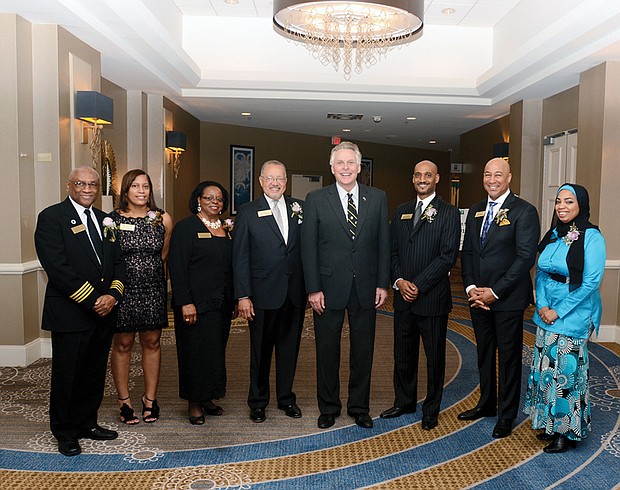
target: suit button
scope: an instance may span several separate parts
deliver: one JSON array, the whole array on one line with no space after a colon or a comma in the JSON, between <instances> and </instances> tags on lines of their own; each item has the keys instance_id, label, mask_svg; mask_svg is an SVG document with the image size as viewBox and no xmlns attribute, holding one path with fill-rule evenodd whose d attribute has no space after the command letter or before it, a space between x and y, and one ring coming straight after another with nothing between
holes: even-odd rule
<instances>
[{"instance_id":1,"label":"suit button","mask_svg":"<svg viewBox=\"0 0 620 490\"><path fill-rule=\"evenodd\" d=\"M104 278L101 278L101 282L104 282Z\"/></svg>"},{"instance_id":2,"label":"suit button","mask_svg":"<svg viewBox=\"0 0 620 490\"><path fill-rule=\"evenodd\" d=\"M353 248L352 253L356 253L356 250L354 249Z\"/></svg>"}]
</instances>

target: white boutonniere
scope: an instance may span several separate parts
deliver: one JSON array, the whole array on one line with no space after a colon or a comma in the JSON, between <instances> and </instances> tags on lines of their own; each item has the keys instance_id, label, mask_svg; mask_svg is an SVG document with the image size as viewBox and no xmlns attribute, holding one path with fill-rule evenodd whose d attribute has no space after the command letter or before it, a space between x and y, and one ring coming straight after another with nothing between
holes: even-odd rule
<instances>
[{"instance_id":1,"label":"white boutonniere","mask_svg":"<svg viewBox=\"0 0 620 490\"><path fill-rule=\"evenodd\" d=\"M301 224L303 221L303 210L301 205L297 202L292 202L291 207L292 212L291 217L297 217L298 219L298 224Z\"/></svg>"},{"instance_id":2,"label":"white boutonniere","mask_svg":"<svg viewBox=\"0 0 620 490\"><path fill-rule=\"evenodd\" d=\"M230 233L233 230L234 226L234 221L230 218L226 218L228 219L225 219L222 225L225 230Z\"/></svg>"},{"instance_id":3,"label":"white boutonniere","mask_svg":"<svg viewBox=\"0 0 620 490\"><path fill-rule=\"evenodd\" d=\"M111 217L105 217L102 222L104 227L103 233L105 238L109 238L110 242L116 242L116 233L118 229L117 225Z\"/></svg>"},{"instance_id":4,"label":"white boutonniere","mask_svg":"<svg viewBox=\"0 0 620 490\"><path fill-rule=\"evenodd\" d=\"M422 219L426 220L428 223L432 223L436 217L438 212L436 211L438 210L431 205L433 204L429 204L426 208L421 218Z\"/></svg>"},{"instance_id":5,"label":"white boutonniere","mask_svg":"<svg viewBox=\"0 0 620 490\"><path fill-rule=\"evenodd\" d=\"M508 219L507 214L509 210L508 208L504 208L499 210L496 216L495 221L498 226L503 226L510 225L510 221Z\"/></svg>"},{"instance_id":6,"label":"white boutonniere","mask_svg":"<svg viewBox=\"0 0 620 490\"><path fill-rule=\"evenodd\" d=\"M567 244L565 245L569 246L573 243L571 242L578 240L580 235L580 231L578 229L575 223L573 223L570 227L568 233L561 239Z\"/></svg>"}]
</instances>

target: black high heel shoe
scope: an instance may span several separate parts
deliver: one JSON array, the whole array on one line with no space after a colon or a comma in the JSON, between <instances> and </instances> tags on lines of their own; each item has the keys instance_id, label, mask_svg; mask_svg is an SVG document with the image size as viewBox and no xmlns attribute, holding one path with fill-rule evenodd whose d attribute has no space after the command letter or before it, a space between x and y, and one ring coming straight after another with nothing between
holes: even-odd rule
<instances>
[{"instance_id":1,"label":"black high heel shoe","mask_svg":"<svg viewBox=\"0 0 620 490\"><path fill-rule=\"evenodd\" d=\"M188 417L190 424L195 425L202 425L205 423L205 419L202 407L200 407L201 409L201 415L197 416L191 415L190 412L189 414L190 408L188 408Z\"/></svg>"},{"instance_id":2,"label":"black high heel shoe","mask_svg":"<svg viewBox=\"0 0 620 490\"><path fill-rule=\"evenodd\" d=\"M138 424L140 420L135 414L134 410L130 406L125 403L124 402L120 408L120 414L119 418L121 422L127 425L133 425ZM117 397L117 400L123 402L130 399L130 396L122 399Z\"/></svg>"},{"instance_id":3,"label":"black high heel shoe","mask_svg":"<svg viewBox=\"0 0 620 490\"><path fill-rule=\"evenodd\" d=\"M142 411L143 419L145 423L153 423L157 421L159 417L160 413L160 407L159 407L156 399L154 400L148 399L144 393L141 400L142 402ZM152 403L151 407L146 407L145 400Z\"/></svg>"},{"instance_id":4,"label":"black high heel shoe","mask_svg":"<svg viewBox=\"0 0 620 490\"><path fill-rule=\"evenodd\" d=\"M553 454L556 453L562 453L566 451L570 448L576 448L576 441L570 440L567 436L563 435L558 435L558 437L550 444L543 449L544 452Z\"/></svg>"},{"instance_id":5,"label":"black high heel shoe","mask_svg":"<svg viewBox=\"0 0 620 490\"><path fill-rule=\"evenodd\" d=\"M223 410L221 406L216 405L210 400L206 402L204 402L201 404L204 414L212 416L220 416L223 414Z\"/></svg>"}]
</instances>

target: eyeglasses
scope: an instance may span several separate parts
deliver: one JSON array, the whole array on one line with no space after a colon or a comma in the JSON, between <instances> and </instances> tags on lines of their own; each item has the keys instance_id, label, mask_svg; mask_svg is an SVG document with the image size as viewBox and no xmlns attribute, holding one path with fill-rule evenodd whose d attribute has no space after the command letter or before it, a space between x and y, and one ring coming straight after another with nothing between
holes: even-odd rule
<instances>
[{"instance_id":1,"label":"eyeglasses","mask_svg":"<svg viewBox=\"0 0 620 490\"><path fill-rule=\"evenodd\" d=\"M71 181L78 189L84 189L88 187L95 189L99 188L99 183L95 182L72 181Z\"/></svg>"},{"instance_id":2,"label":"eyeglasses","mask_svg":"<svg viewBox=\"0 0 620 490\"><path fill-rule=\"evenodd\" d=\"M200 197L208 202L212 202L214 201L218 203L223 203L223 199L222 197L208 196L202 196Z\"/></svg>"},{"instance_id":3,"label":"eyeglasses","mask_svg":"<svg viewBox=\"0 0 620 490\"><path fill-rule=\"evenodd\" d=\"M261 176L263 175L259 176L269 183L275 182L282 183L286 181L286 177L282 177L278 176L279 177L267 176Z\"/></svg>"}]
</instances>

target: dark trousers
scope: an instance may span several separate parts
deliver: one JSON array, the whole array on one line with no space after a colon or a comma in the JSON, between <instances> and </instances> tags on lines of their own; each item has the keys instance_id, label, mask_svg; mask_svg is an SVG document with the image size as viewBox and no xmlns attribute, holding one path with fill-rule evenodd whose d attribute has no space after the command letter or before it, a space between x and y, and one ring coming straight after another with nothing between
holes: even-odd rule
<instances>
[{"instance_id":1,"label":"dark trousers","mask_svg":"<svg viewBox=\"0 0 620 490\"><path fill-rule=\"evenodd\" d=\"M349 413L369 413L370 383L374 348L376 315L376 309L361 309L354 284L346 308L348 316L350 331L350 372L348 388L348 399L347 408ZM317 392L318 404L321 414L339 414L342 406L340 399L340 380L339 375L341 344L341 334L345 310L326 309L321 316L314 313L314 320L316 343L317 383Z\"/></svg>"},{"instance_id":2,"label":"dark trousers","mask_svg":"<svg viewBox=\"0 0 620 490\"><path fill-rule=\"evenodd\" d=\"M304 308L295 307L288 297L281 308L273 310L263 310L255 308L255 319L249 323L251 343L250 376L250 386L248 400L248 404L251 409L267 407L270 398L269 377L273 351L275 346L276 366L276 391L278 407L284 407L296 401L296 396L292 391L304 318Z\"/></svg>"},{"instance_id":3,"label":"dark trousers","mask_svg":"<svg viewBox=\"0 0 620 490\"><path fill-rule=\"evenodd\" d=\"M394 322L394 374L395 406L414 410L417 402L418 371L420 336L422 339L427 361L428 380L426 397L423 406L423 414L427 416L436 417L440 410L445 374L445 358L448 315L432 316L422 316L413 314L409 309L404 311L395 311Z\"/></svg>"},{"instance_id":4,"label":"dark trousers","mask_svg":"<svg viewBox=\"0 0 620 490\"><path fill-rule=\"evenodd\" d=\"M94 427L97 423L97 413L103 397L109 352L114 329L100 325L81 332L52 332L52 365L49 414L51 431L57 440L77 440L82 431Z\"/></svg>"},{"instance_id":5,"label":"dark trousers","mask_svg":"<svg viewBox=\"0 0 620 490\"><path fill-rule=\"evenodd\" d=\"M478 366L480 377L480 390L481 394L478 406L483 408L494 409L497 405L498 419L515 419L518 412L520 396L522 361L523 327L523 311L488 311L471 307L470 311L477 344ZM496 349L498 354L499 371L499 380L496 380Z\"/></svg>"}]
</instances>

